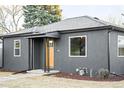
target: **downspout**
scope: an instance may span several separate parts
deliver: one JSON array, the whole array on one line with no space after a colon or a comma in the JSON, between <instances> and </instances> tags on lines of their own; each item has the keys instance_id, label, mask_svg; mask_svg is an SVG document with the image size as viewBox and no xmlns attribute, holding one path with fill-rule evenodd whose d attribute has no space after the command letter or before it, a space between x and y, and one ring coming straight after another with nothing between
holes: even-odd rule
<instances>
[{"instance_id":1,"label":"downspout","mask_svg":"<svg viewBox=\"0 0 124 93\"><path fill-rule=\"evenodd\" d=\"M108 47L107 45L108 53L108 69L110 73L110 30L108 30L107 36L108 34L107 38L108 36L107 40L108 38L107 42L108 40Z\"/></svg>"}]
</instances>

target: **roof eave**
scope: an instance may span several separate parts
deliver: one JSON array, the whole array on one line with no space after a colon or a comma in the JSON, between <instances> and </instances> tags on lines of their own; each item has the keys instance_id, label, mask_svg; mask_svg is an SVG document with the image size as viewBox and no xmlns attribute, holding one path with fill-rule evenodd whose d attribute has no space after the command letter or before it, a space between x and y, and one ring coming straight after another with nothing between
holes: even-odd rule
<instances>
[{"instance_id":1,"label":"roof eave","mask_svg":"<svg viewBox=\"0 0 124 93\"><path fill-rule=\"evenodd\" d=\"M119 27L110 25L108 25L106 26L93 27L87 28L73 29L61 30L50 32L49 33L59 32L60 33L69 33L73 32L74 33L83 31L84 32L89 31L93 31L97 30L95 31L100 30L110 30L114 31L112 30L117 31L124 32L124 28ZM46 34L44 33L40 34L42 33L37 33L29 32L31 33L26 33L16 34L6 35L0 36L1 37L13 37L17 36L15 37L24 36L22 37L27 36L32 36ZM76 31L75 32L75 30L76 30Z\"/></svg>"},{"instance_id":2,"label":"roof eave","mask_svg":"<svg viewBox=\"0 0 124 93\"><path fill-rule=\"evenodd\" d=\"M111 26L112 30L117 31L124 32L124 28L119 27L115 26Z\"/></svg>"},{"instance_id":3,"label":"roof eave","mask_svg":"<svg viewBox=\"0 0 124 93\"><path fill-rule=\"evenodd\" d=\"M113 29L111 28L113 27L109 25L107 26L103 26L95 27L85 28L81 29L83 28L79 29L72 29L60 31L57 32L64 33L69 33L74 32L74 33L78 32L82 32L83 30L83 32L92 31L105 30ZM76 30L76 31L75 32L75 30Z\"/></svg>"}]
</instances>

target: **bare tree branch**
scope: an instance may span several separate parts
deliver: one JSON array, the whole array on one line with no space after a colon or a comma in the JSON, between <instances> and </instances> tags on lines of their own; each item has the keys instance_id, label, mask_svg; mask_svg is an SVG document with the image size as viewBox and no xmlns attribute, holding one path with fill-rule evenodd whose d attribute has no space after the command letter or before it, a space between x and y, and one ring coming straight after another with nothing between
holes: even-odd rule
<instances>
[{"instance_id":1,"label":"bare tree branch","mask_svg":"<svg viewBox=\"0 0 124 93\"><path fill-rule=\"evenodd\" d=\"M107 21L114 24L121 26L123 26L122 22L123 24L123 21L121 17L112 16L108 16L107 19L104 19Z\"/></svg>"},{"instance_id":2,"label":"bare tree branch","mask_svg":"<svg viewBox=\"0 0 124 93\"><path fill-rule=\"evenodd\" d=\"M11 32L5 25L0 23L0 27L4 28L5 30L4 31L8 33Z\"/></svg>"},{"instance_id":3,"label":"bare tree branch","mask_svg":"<svg viewBox=\"0 0 124 93\"><path fill-rule=\"evenodd\" d=\"M3 30L8 33L9 32L18 31L19 29L19 23L23 15L22 14L22 6L14 5L10 6L0 6L0 26L2 29Z\"/></svg>"}]
</instances>

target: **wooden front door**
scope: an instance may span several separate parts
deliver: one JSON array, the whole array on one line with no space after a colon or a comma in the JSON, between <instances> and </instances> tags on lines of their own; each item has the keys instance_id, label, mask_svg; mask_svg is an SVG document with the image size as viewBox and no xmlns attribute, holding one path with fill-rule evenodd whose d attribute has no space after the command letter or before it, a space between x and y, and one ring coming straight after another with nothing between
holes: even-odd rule
<instances>
[{"instance_id":1,"label":"wooden front door","mask_svg":"<svg viewBox=\"0 0 124 93\"><path fill-rule=\"evenodd\" d=\"M53 40L49 40L49 66L50 68L54 68L54 41Z\"/></svg>"},{"instance_id":2,"label":"wooden front door","mask_svg":"<svg viewBox=\"0 0 124 93\"><path fill-rule=\"evenodd\" d=\"M53 39L47 39L46 52L46 67L52 69L54 68L54 43Z\"/></svg>"}]
</instances>

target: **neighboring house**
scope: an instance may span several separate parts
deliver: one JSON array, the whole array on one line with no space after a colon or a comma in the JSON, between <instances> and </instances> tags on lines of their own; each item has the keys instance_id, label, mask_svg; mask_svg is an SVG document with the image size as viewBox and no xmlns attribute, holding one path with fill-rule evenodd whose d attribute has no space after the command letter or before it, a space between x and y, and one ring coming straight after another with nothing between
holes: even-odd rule
<instances>
[{"instance_id":1,"label":"neighboring house","mask_svg":"<svg viewBox=\"0 0 124 93\"><path fill-rule=\"evenodd\" d=\"M36 27L24 30L24 31L12 33L0 36L3 41L3 57L2 68L9 70L16 71L35 69L44 69L48 67L52 69L58 70L64 72L73 72L75 73L76 68L81 67L86 67L89 69L93 69L94 72L98 71L99 69L104 68L108 69L110 72L114 72L118 74L124 74L124 29L109 23L102 21L97 18L94 18L86 16L81 16L83 17L78 17L66 19L59 22L58 22L40 27Z\"/></svg>"}]
</instances>

